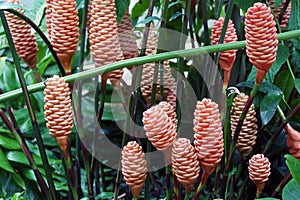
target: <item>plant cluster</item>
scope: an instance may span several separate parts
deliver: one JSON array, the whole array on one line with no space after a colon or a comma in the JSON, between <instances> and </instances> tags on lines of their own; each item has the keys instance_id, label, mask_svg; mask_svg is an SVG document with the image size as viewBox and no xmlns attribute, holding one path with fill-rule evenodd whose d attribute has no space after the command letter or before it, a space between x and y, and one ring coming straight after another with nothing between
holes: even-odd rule
<instances>
[{"instance_id":1,"label":"plant cluster","mask_svg":"<svg viewBox=\"0 0 300 200\"><path fill-rule=\"evenodd\" d=\"M18 0L0 1L0 118L0 199L184 199L298 199L300 195L300 103L300 52L299 47L300 29L299 0L242 1L188 0L147 0L135 2L123 0L36 0L30 3Z\"/></svg>"}]
</instances>

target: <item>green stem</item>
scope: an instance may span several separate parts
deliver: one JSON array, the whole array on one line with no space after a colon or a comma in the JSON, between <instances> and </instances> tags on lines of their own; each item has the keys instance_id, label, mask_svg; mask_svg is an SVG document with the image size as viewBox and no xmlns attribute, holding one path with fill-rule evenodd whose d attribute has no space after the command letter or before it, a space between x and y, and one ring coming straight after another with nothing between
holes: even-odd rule
<instances>
[{"instance_id":1,"label":"green stem","mask_svg":"<svg viewBox=\"0 0 300 200\"><path fill-rule=\"evenodd\" d=\"M54 58L56 63L57 63L59 69L62 76L66 76L65 70L64 69L53 47L48 39L40 28L30 19L21 13L13 9L0 9L1 11L4 10L9 12L17 16L21 19L23 20L31 26L37 33L42 39L45 43L49 49Z\"/></svg>"},{"instance_id":2,"label":"green stem","mask_svg":"<svg viewBox=\"0 0 300 200\"><path fill-rule=\"evenodd\" d=\"M243 48L245 47L245 41L239 41L235 42L223 44L213 45L196 48L173 51L152 55L129 59L102 66L101 68L96 68L74 74L70 75L64 77L66 82L72 82L86 79L87 78L109 72L114 70L124 68L124 67L135 66L147 63L161 61L181 57L189 57L195 55L199 55L221 51L236 49ZM17 89L0 95L0 103L2 103L13 99L19 97L23 94L21 89ZM295 30L278 34L278 40L285 40L293 38L300 36L300 30ZM44 84L38 83L28 86L29 93L37 92L45 88ZM139 70L142 67L138 67Z\"/></svg>"},{"instance_id":3,"label":"green stem","mask_svg":"<svg viewBox=\"0 0 300 200\"><path fill-rule=\"evenodd\" d=\"M187 191L185 195L185 196L184 200L189 200L191 192L192 191Z\"/></svg>"},{"instance_id":4,"label":"green stem","mask_svg":"<svg viewBox=\"0 0 300 200\"><path fill-rule=\"evenodd\" d=\"M3 10L0 10L0 15L1 19L7 38L11 51L15 66L21 86L23 95L24 96L27 107L30 117L33 128L37 142L39 150L42 160L44 169L45 169L46 176L51 193L53 199L56 199L56 192L54 184L52 177L51 170L45 150L41 135L37 121L37 119L33 109L32 106L28 90L26 86L26 84L19 61L18 57L13 41L7 21Z\"/></svg>"},{"instance_id":5,"label":"green stem","mask_svg":"<svg viewBox=\"0 0 300 200\"><path fill-rule=\"evenodd\" d=\"M217 11L215 17L215 19L218 19L220 16L223 4L224 4L224 0L220 0L218 4Z\"/></svg>"},{"instance_id":6,"label":"green stem","mask_svg":"<svg viewBox=\"0 0 300 200\"><path fill-rule=\"evenodd\" d=\"M289 171L287 174L279 184L273 192L271 196L271 197L275 197L279 194L277 193L280 193L286 184L290 179L291 175Z\"/></svg>"},{"instance_id":7,"label":"green stem","mask_svg":"<svg viewBox=\"0 0 300 200\"><path fill-rule=\"evenodd\" d=\"M74 171L72 167L71 155L70 154L70 149L67 148L67 150L63 150L62 152L63 156L66 166L66 173L69 180L68 180L71 190L73 197L74 200L79 200L77 190L75 183Z\"/></svg>"}]
</instances>

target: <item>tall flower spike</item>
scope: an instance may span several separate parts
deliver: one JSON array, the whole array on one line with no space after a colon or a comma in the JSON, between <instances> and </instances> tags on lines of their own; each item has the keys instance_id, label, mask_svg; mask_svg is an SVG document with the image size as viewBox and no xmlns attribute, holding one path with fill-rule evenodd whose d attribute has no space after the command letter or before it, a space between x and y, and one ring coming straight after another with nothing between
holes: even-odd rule
<instances>
[{"instance_id":1,"label":"tall flower spike","mask_svg":"<svg viewBox=\"0 0 300 200\"><path fill-rule=\"evenodd\" d=\"M291 7L291 1L290 1L282 17L280 25L281 29L285 29L287 27L288 21L290 17ZM286 0L283 0L281 4L279 5L277 9L276 9L274 4L274 0L269 0L269 4L272 9L274 12L278 20L284 7L286 2Z\"/></svg>"},{"instance_id":2,"label":"tall flower spike","mask_svg":"<svg viewBox=\"0 0 300 200\"><path fill-rule=\"evenodd\" d=\"M199 160L202 167L204 168L205 174L202 182L205 183L208 177L214 170L216 166L221 160L223 153L224 146L223 142L223 138L222 125L220 119L220 115L218 105L214 102L209 99L204 98L202 101L198 101L194 113L194 121L193 119L194 127L194 143L196 151L197 151Z\"/></svg>"},{"instance_id":3,"label":"tall flower spike","mask_svg":"<svg viewBox=\"0 0 300 200\"><path fill-rule=\"evenodd\" d=\"M290 126L290 124L287 124L285 128L285 130L287 134L287 138L286 142L287 146L289 149L290 154L292 155L300 161L300 133Z\"/></svg>"},{"instance_id":4,"label":"tall flower spike","mask_svg":"<svg viewBox=\"0 0 300 200\"><path fill-rule=\"evenodd\" d=\"M257 68L256 79L256 84L261 84L265 75L276 59L276 55L278 40L277 41L276 24L274 18L271 12L269 7L262 3L255 3L253 7L251 7L247 10L245 24L246 51L251 63Z\"/></svg>"},{"instance_id":5,"label":"tall flower spike","mask_svg":"<svg viewBox=\"0 0 300 200\"><path fill-rule=\"evenodd\" d=\"M256 194L256 198L260 198L259 197L263 190L265 185L266 180L267 181L270 174L270 167L271 163L269 161L267 157L266 157L262 154L255 154L249 161L249 167L248 165L249 175L250 179L253 181L256 186L257 190Z\"/></svg>"},{"instance_id":6,"label":"tall flower spike","mask_svg":"<svg viewBox=\"0 0 300 200\"><path fill-rule=\"evenodd\" d=\"M37 50L38 52L37 44L35 36L31 33L31 27L24 21L18 17L11 13L7 12L5 12L6 17L10 30L15 47L18 54L28 65L32 70L36 69L37 59ZM8 2L20 5L20 0L6 0L6 2ZM25 13L22 9L16 8L17 11L21 13Z\"/></svg>"},{"instance_id":7,"label":"tall flower spike","mask_svg":"<svg viewBox=\"0 0 300 200\"><path fill-rule=\"evenodd\" d=\"M227 88L228 83L230 78L230 74L232 66L236 57L236 50L226 50L228 51L221 52L219 63L221 67L224 71L224 88ZM215 45L219 43L220 37L222 30L224 22L224 18L220 18L217 20L215 20L212 29L211 42L214 46ZM238 40L234 26L231 20L229 20L224 40L224 43L228 43L237 41Z\"/></svg>"},{"instance_id":8,"label":"tall flower spike","mask_svg":"<svg viewBox=\"0 0 300 200\"><path fill-rule=\"evenodd\" d=\"M166 157L167 162L170 164L171 162L171 150L173 143L176 139L177 134L176 129L176 128L170 117L168 117L167 113L158 105L156 105L143 112L143 118L142 120L144 124L144 129L149 140L156 149L164 152Z\"/></svg>"},{"instance_id":9,"label":"tall flower spike","mask_svg":"<svg viewBox=\"0 0 300 200\"><path fill-rule=\"evenodd\" d=\"M239 152L244 159L249 155L252 150L252 148L256 141L257 133L257 127L258 129L257 123L256 114L253 103L249 109L245 118L240 132L237 141L236 147ZM248 99L248 96L243 93L239 93L234 99L233 102L230 122L231 120L231 125L232 137L233 137L235 130L244 107Z\"/></svg>"},{"instance_id":10,"label":"tall flower spike","mask_svg":"<svg viewBox=\"0 0 300 200\"><path fill-rule=\"evenodd\" d=\"M124 59L128 59L136 57L138 53L137 43L136 42L135 35L133 32L132 28L132 24L128 10L127 10L124 15L122 20L118 26L118 30L119 34L118 37L121 48L123 53Z\"/></svg>"},{"instance_id":11,"label":"tall flower spike","mask_svg":"<svg viewBox=\"0 0 300 200\"><path fill-rule=\"evenodd\" d=\"M44 113L46 120L46 125L49 130L49 134L56 139L59 145L60 149L66 150L68 142L68 138L71 133L71 128L73 127L72 112L70 93L68 85L69 84L65 82L64 78L61 78L55 74L52 78L48 78L45 83L46 87L44 90L44 103L45 101L44 109Z\"/></svg>"},{"instance_id":12,"label":"tall flower spike","mask_svg":"<svg viewBox=\"0 0 300 200\"><path fill-rule=\"evenodd\" d=\"M174 107L169 103L165 101L163 101L158 104L163 110L163 111L167 113L168 117L170 117L175 126L176 130L177 128L177 126L178 122L176 113Z\"/></svg>"},{"instance_id":13,"label":"tall flower spike","mask_svg":"<svg viewBox=\"0 0 300 200\"><path fill-rule=\"evenodd\" d=\"M194 184L196 181L198 177L200 170L200 165L197 156L197 154L194 148L191 144L189 139L184 138L179 138L174 142L172 150L172 168L178 180L182 183L188 193L189 192L193 189Z\"/></svg>"},{"instance_id":14,"label":"tall flower spike","mask_svg":"<svg viewBox=\"0 0 300 200\"><path fill-rule=\"evenodd\" d=\"M146 162L144 153L142 151L142 147L134 141L130 141L127 145L123 147L122 154L122 158L121 162L122 166L122 173L126 182L126 183L130 188L135 198L138 199L140 195L140 192L142 189L147 176L147 162Z\"/></svg>"},{"instance_id":15,"label":"tall flower spike","mask_svg":"<svg viewBox=\"0 0 300 200\"><path fill-rule=\"evenodd\" d=\"M71 74L71 65L70 67L72 57L75 53L78 46L79 28L79 24L78 11L76 10L77 6L75 0L55 0L51 1L47 1L47 7L46 15L47 13L46 19L48 31L49 36L51 40L51 43L59 58L67 74Z\"/></svg>"},{"instance_id":16,"label":"tall flower spike","mask_svg":"<svg viewBox=\"0 0 300 200\"><path fill-rule=\"evenodd\" d=\"M104 65L113 63L118 61L123 60L123 53L122 53L118 38L118 29L116 17L116 9L114 0L93 0L92 4L90 21L89 28L89 33L90 47L91 53L94 59L96 67L100 67ZM123 74L123 69L119 69L102 75L102 78L105 80L109 79L117 87Z\"/></svg>"}]
</instances>

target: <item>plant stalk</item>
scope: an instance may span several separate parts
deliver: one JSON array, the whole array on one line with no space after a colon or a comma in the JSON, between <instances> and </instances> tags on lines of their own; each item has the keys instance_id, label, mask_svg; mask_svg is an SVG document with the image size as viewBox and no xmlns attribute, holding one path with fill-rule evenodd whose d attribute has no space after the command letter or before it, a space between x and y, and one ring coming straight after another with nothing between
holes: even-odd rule
<instances>
[{"instance_id":1,"label":"plant stalk","mask_svg":"<svg viewBox=\"0 0 300 200\"><path fill-rule=\"evenodd\" d=\"M32 107L31 101L29 95L29 93L27 89L25 80L22 71L19 61L18 57L13 41L8 24L3 10L0 10L0 15L1 19L6 35L12 54L13 59L15 64L15 66L21 86L22 90L25 100L30 117L33 128L37 141L39 152L40 152L48 183L51 193L53 199L56 199L56 192L54 184L52 177L51 170L48 160L44 145L42 139L37 120L36 116Z\"/></svg>"}]
</instances>

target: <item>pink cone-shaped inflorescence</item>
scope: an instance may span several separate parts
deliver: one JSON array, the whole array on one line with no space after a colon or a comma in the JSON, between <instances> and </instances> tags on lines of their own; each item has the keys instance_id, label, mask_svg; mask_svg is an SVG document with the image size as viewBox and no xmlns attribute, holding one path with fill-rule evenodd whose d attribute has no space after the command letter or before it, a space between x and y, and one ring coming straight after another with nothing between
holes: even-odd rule
<instances>
[{"instance_id":1,"label":"pink cone-shaped inflorescence","mask_svg":"<svg viewBox=\"0 0 300 200\"><path fill-rule=\"evenodd\" d=\"M169 63L167 60L163 62L164 71L163 69L163 93L162 95L164 100L166 100L175 107L176 103L176 82L174 78L171 73L171 69ZM143 96L145 99L148 105L151 105L152 89L153 84L154 80L154 75L155 63L147 63L143 65L143 71L141 81L141 89ZM152 55L156 54L159 34L155 26L151 25L149 32L149 36L147 41L146 54L147 55ZM155 82L157 85L156 87L155 100L159 100L161 95L160 92L161 85L160 76L160 69L157 75L157 81ZM159 69L162 66L158 66ZM175 87L175 92L174 90Z\"/></svg>"},{"instance_id":2,"label":"pink cone-shaped inflorescence","mask_svg":"<svg viewBox=\"0 0 300 200\"><path fill-rule=\"evenodd\" d=\"M204 168L205 172L208 176L213 172L216 166L221 160L223 153L224 146L223 142L223 138L222 125L220 119L220 115L218 105L214 102L209 99L204 98L202 101L198 101L194 113L194 140L195 149L196 149L201 166Z\"/></svg>"},{"instance_id":3,"label":"pink cone-shaped inflorescence","mask_svg":"<svg viewBox=\"0 0 300 200\"><path fill-rule=\"evenodd\" d=\"M61 78L55 74L52 78L48 78L45 83L46 87L44 90L44 103L45 101L44 109L44 113L46 120L46 125L49 130L49 134L57 140L59 146L62 150L66 150L68 142L68 138L71 133L71 130L73 126L72 113L70 94L68 83L65 82L64 78Z\"/></svg>"},{"instance_id":4,"label":"pink cone-shaped inflorescence","mask_svg":"<svg viewBox=\"0 0 300 200\"><path fill-rule=\"evenodd\" d=\"M79 21L76 0L56 0L50 1L48 0L46 8L46 20L47 24L48 34L51 40L51 43L59 58L67 74L71 74L71 65L70 67L72 57L75 53L78 46L79 28Z\"/></svg>"},{"instance_id":5,"label":"pink cone-shaped inflorescence","mask_svg":"<svg viewBox=\"0 0 300 200\"><path fill-rule=\"evenodd\" d=\"M289 149L290 154L292 155L300 161L300 132L296 131L295 129L290 126L290 124L287 124L285 128L285 130L287 134L287 138L286 142L287 146Z\"/></svg>"},{"instance_id":6,"label":"pink cone-shaped inflorescence","mask_svg":"<svg viewBox=\"0 0 300 200\"><path fill-rule=\"evenodd\" d=\"M163 110L163 111L167 113L168 117L170 117L175 126L176 129L177 127L178 122L176 112L173 106L169 103L165 101L163 101L158 104Z\"/></svg>"},{"instance_id":7,"label":"pink cone-shaped inflorescence","mask_svg":"<svg viewBox=\"0 0 300 200\"><path fill-rule=\"evenodd\" d=\"M119 34L118 37L121 48L123 53L124 59L128 59L136 57L138 53L138 49L136 41L135 35L132 28L132 24L128 10L125 13L122 20L118 26L118 30Z\"/></svg>"},{"instance_id":8,"label":"pink cone-shaped inflorescence","mask_svg":"<svg viewBox=\"0 0 300 200\"><path fill-rule=\"evenodd\" d=\"M256 114L253 103L249 109L245 118L240 132L237 141L236 147L244 159L251 153L253 145L255 144L257 135L257 127L258 129L257 122ZM239 93L234 99L232 107L231 116L231 125L232 137L233 137L237 125L243 110L245 106L248 99L248 95L246 95L243 93Z\"/></svg>"},{"instance_id":9,"label":"pink cone-shaped inflorescence","mask_svg":"<svg viewBox=\"0 0 300 200\"><path fill-rule=\"evenodd\" d=\"M190 192L193 188L194 184L196 181L199 175L200 170L200 166L197 153L196 154L195 148L191 145L190 140L189 140L185 138L179 138L174 142L172 150L172 167L173 171L177 178L183 185L187 191L188 192Z\"/></svg>"},{"instance_id":10,"label":"pink cone-shaped inflorescence","mask_svg":"<svg viewBox=\"0 0 300 200\"><path fill-rule=\"evenodd\" d=\"M147 110L143 113L143 117L144 129L148 138L151 142L153 146L157 148L158 150L165 151L172 147L174 141L175 141L177 133L176 130L175 125L172 121L172 120L167 114L160 106L156 105L157 106L153 106Z\"/></svg>"},{"instance_id":11,"label":"pink cone-shaped inflorescence","mask_svg":"<svg viewBox=\"0 0 300 200\"><path fill-rule=\"evenodd\" d=\"M126 183L130 188L134 197L139 199L140 194L147 176L147 162L146 162L144 153L142 152L142 148L139 144L134 141L130 141L127 145L123 147L122 154L122 158L121 162L122 166L122 173L126 182Z\"/></svg>"},{"instance_id":12,"label":"pink cone-shaped inflorescence","mask_svg":"<svg viewBox=\"0 0 300 200\"><path fill-rule=\"evenodd\" d=\"M290 1L281 19L280 25L281 29L285 29L286 28L290 17L291 9L291 1ZM281 16L281 13L286 3L286 0L283 0L281 4L279 5L277 9L275 7L274 0L269 0L269 4L272 9L274 12L277 19Z\"/></svg>"},{"instance_id":13,"label":"pink cone-shaped inflorescence","mask_svg":"<svg viewBox=\"0 0 300 200\"><path fill-rule=\"evenodd\" d=\"M31 69L36 69L37 59L37 50L38 52L37 44L35 36L31 33L31 27L24 21L15 15L11 13L7 12L5 12L6 17L10 30L15 47L18 54L28 65ZM6 2L8 2L21 5L20 4L20 0L6 0ZM16 8L17 11L21 13L25 13L22 9Z\"/></svg>"},{"instance_id":14,"label":"pink cone-shaped inflorescence","mask_svg":"<svg viewBox=\"0 0 300 200\"><path fill-rule=\"evenodd\" d=\"M270 174L270 167L271 163L269 161L267 157L266 157L262 154L255 154L249 161L249 165L248 167L250 180L251 179L257 187L256 198L258 198L262 192L265 185L266 180L267 181Z\"/></svg>"},{"instance_id":15,"label":"pink cone-shaped inflorescence","mask_svg":"<svg viewBox=\"0 0 300 200\"><path fill-rule=\"evenodd\" d=\"M118 37L118 29L116 17L116 9L114 0L93 0L91 7L91 11L89 25L89 33L90 47L91 53L94 59L96 67L100 67L104 65L113 63L124 59ZM114 85L118 85L119 82L123 74L123 69L119 69L105 74L101 77L106 80L109 79Z\"/></svg>"},{"instance_id":16,"label":"pink cone-shaped inflorescence","mask_svg":"<svg viewBox=\"0 0 300 200\"><path fill-rule=\"evenodd\" d=\"M228 51L221 52L219 63L222 69L226 72L230 72L236 56L236 51L238 50L226 50ZM224 18L220 18L217 20L215 20L212 28L211 43L214 45L218 44L220 39L220 37L222 30L224 22ZM234 26L231 20L229 20L224 40L224 43L228 43L237 41L238 40Z\"/></svg>"},{"instance_id":17,"label":"pink cone-shaped inflorescence","mask_svg":"<svg viewBox=\"0 0 300 200\"><path fill-rule=\"evenodd\" d=\"M278 45L276 24L273 16L269 7L262 3L255 3L253 7L251 7L247 10L245 24L246 51L251 63L257 68L256 79L256 84L261 84L265 75L276 59L277 43Z\"/></svg>"}]
</instances>

